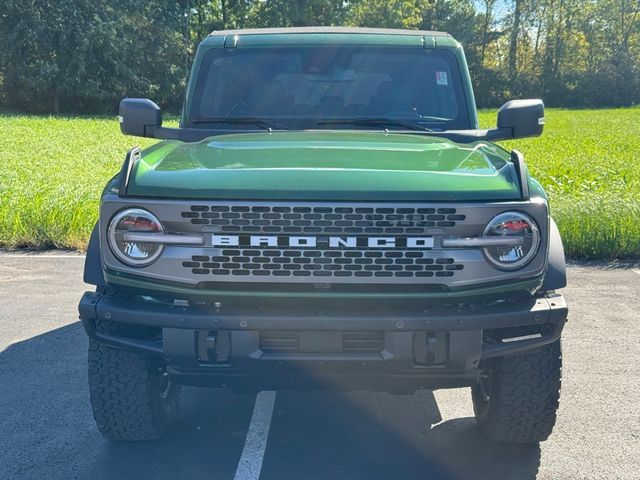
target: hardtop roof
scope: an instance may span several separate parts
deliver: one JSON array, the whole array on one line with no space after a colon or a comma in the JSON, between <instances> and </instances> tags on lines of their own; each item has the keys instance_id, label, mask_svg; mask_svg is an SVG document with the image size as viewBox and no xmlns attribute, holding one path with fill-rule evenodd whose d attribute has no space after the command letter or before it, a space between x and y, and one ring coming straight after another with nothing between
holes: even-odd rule
<instances>
[{"instance_id":1,"label":"hardtop roof","mask_svg":"<svg viewBox=\"0 0 640 480\"><path fill-rule=\"evenodd\" d=\"M270 28L240 29L213 31L209 36L248 35L298 34L358 34L381 35L398 35L446 37L451 37L450 33L435 31L396 29L374 28L350 27L287 27L285 28Z\"/></svg>"}]
</instances>

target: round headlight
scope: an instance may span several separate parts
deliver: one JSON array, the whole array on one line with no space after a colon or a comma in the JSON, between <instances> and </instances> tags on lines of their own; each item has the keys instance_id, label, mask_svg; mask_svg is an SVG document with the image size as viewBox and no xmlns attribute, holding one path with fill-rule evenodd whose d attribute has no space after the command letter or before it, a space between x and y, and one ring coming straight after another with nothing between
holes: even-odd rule
<instances>
[{"instance_id":1,"label":"round headlight","mask_svg":"<svg viewBox=\"0 0 640 480\"><path fill-rule=\"evenodd\" d=\"M115 215L110 222L108 229L108 240L111 250L118 259L127 265L139 267L148 265L158 258L162 252L163 244L134 241L126 238L126 233L163 233L163 228L159 220L148 211L141 209L133 208L124 210Z\"/></svg>"},{"instance_id":2,"label":"round headlight","mask_svg":"<svg viewBox=\"0 0 640 480\"><path fill-rule=\"evenodd\" d=\"M495 217L487 226L484 232L484 236L495 237L522 237L521 242L517 245L486 247L484 249L486 257L494 267L505 270L515 270L523 267L531 261L537 252L540 242L540 235L538 227L530 217L524 214L517 212L505 212Z\"/></svg>"}]
</instances>

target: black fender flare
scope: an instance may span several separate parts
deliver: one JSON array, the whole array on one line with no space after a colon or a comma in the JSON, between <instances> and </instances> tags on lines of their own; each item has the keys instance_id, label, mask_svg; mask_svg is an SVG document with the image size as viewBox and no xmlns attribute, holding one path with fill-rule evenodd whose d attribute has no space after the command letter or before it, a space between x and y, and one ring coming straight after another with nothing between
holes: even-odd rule
<instances>
[{"instance_id":1,"label":"black fender flare","mask_svg":"<svg viewBox=\"0 0 640 480\"><path fill-rule=\"evenodd\" d=\"M83 281L88 284L94 285L98 287L106 287L107 285L105 280L101 262L100 243L98 223L97 222L92 231L86 253L84 268Z\"/></svg>"},{"instance_id":2,"label":"black fender flare","mask_svg":"<svg viewBox=\"0 0 640 480\"><path fill-rule=\"evenodd\" d=\"M565 287L567 283L566 274L566 266L563 243L557 226L554 220L550 218L549 230L550 234L549 241L549 245L548 264L541 290L546 291L560 289Z\"/></svg>"}]
</instances>

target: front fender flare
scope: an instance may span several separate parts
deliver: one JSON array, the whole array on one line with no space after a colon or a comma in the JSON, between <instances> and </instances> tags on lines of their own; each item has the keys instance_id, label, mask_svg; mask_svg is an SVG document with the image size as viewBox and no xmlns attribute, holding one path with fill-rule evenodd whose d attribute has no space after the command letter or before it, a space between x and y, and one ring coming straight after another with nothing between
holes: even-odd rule
<instances>
[{"instance_id":1,"label":"front fender flare","mask_svg":"<svg viewBox=\"0 0 640 480\"><path fill-rule=\"evenodd\" d=\"M99 287L107 287L102 267L100 247L99 230L97 222L92 231L87 249L84 268L83 281L88 284L95 285Z\"/></svg>"},{"instance_id":2,"label":"front fender flare","mask_svg":"<svg viewBox=\"0 0 640 480\"><path fill-rule=\"evenodd\" d=\"M546 291L560 289L566 287L567 282L566 277L566 265L563 245L560 233L554 220L550 218L550 229L548 264L541 290Z\"/></svg>"}]
</instances>

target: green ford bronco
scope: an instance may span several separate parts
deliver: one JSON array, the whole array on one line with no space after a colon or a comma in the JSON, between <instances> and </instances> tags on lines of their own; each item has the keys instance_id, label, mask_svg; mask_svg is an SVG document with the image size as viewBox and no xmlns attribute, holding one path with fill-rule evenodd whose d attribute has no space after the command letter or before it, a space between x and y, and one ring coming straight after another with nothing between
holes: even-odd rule
<instances>
[{"instance_id":1,"label":"green ford bronco","mask_svg":"<svg viewBox=\"0 0 640 480\"><path fill-rule=\"evenodd\" d=\"M450 35L439 32L335 28L214 31L197 49L178 128L163 127L160 108L149 99L124 99L119 106L122 133L164 140L145 150L133 148L102 194L99 220L88 246L84 279L97 288L84 294L79 305L80 317L89 336L89 379L91 403L99 431L112 440L145 440L163 436L176 414L181 385L223 387L241 391L272 389L370 390L406 394L421 389L470 387L479 428L492 442L527 443L546 440L555 424L561 377L560 335L567 317L567 305L558 290L567 284L563 248L544 190L529 174L520 152L504 150L493 141L541 135L545 108L540 100L512 100L499 109L496 129L480 130L464 50Z\"/></svg>"}]
</instances>

